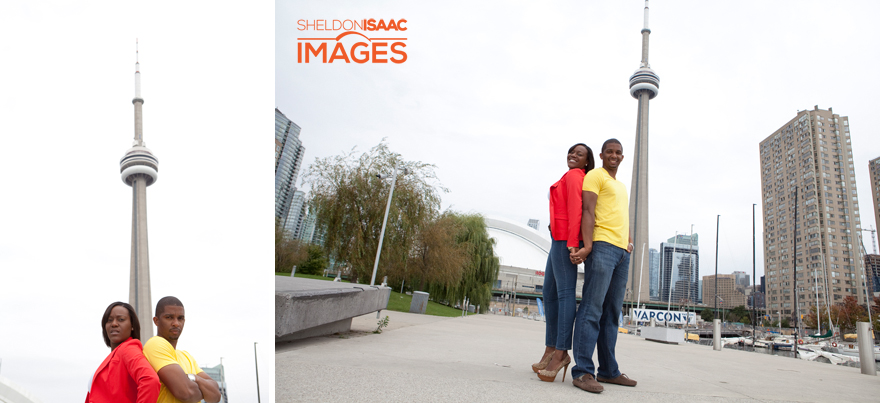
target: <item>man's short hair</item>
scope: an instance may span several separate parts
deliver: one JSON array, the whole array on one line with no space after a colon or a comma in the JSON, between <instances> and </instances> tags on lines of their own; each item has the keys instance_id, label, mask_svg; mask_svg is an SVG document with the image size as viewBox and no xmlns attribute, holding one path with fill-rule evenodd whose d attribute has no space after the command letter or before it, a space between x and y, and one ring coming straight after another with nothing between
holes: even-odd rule
<instances>
[{"instance_id":1,"label":"man's short hair","mask_svg":"<svg viewBox=\"0 0 880 403\"><path fill-rule=\"evenodd\" d=\"M166 306L176 306L183 307L182 302L178 298L171 296L167 296L162 298L157 302L155 314L156 317L160 317L161 313L163 313Z\"/></svg>"},{"instance_id":2,"label":"man's short hair","mask_svg":"<svg viewBox=\"0 0 880 403\"><path fill-rule=\"evenodd\" d=\"M606 140L603 144L600 152L604 152L608 144L617 144L621 146L621 151L622 149L622 145L619 140L616 139L616 138L613 138Z\"/></svg>"}]
</instances>

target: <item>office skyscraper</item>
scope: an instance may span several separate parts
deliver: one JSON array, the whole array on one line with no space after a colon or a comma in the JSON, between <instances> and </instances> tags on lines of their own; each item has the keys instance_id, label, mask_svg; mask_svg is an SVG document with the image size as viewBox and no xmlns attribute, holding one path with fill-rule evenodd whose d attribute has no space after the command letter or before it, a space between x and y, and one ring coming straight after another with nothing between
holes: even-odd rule
<instances>
[{"instance_id":1,"label":"office skyscraper","mask_svg":"<svg viewBox=\"0 0 880 403\"><path fill-rule=\"evenodd\" d=\"M801 313L807 313L808 306L815 304L816 292L825 305L839 303L847 296L855 296L860 303L864 303L864 282L857 235L860 230L860 223L851 140L847 117L833 113L832 108L821 110L817 106L812 110L799 111L795 117L759 143L762 195L764 264L766 276L765 304L769 311L796 317L794 288L797 287L797 306Z\"/></svg>"},{"instance_id":2,"label":"office skyscraper","mask_svg":"<svg viewBox=\"0 0 880 403\"><path fill-rule=\"evenodd\" d=\"M659 301L670 302L678 304L693 304L697 302L699 289L699 250L696 234L692 237L685 235L678 235L661 244L660 252Z\"/></svg>"},{"instance_id":3,"label":"office skyscraper","mask_svg":"<svg viewBox=\"0 0 880 403\"><path fill-rule=\"evenodd\" d=\"M660 279L660 256L659 251L651 247L648 254L650 263L649 270L649 293L651 301L659 301Z\"/></svg>"},{"instance_id":4,"label":"office skyscraper","mask_svg":"<svg viewBox=\"0 0 880 403\"><path fill-rule=\"evenodd\" d=\"M120 161L120 169L122 181L132 188L132 233L130 271L130 290L129 303L134 307L138 317L143 318L146 324L141 327L140 339L145 341L153 336L153 328L147 319L153 317L152 310L148 242L146 194L146 188L156 182L158 175L158 160L152 152L146 146L143 140L142 119L142 108L144 101L140 92L140 81L139 62L136 57L135 88L135 95L133 100L135 132L132 146Z\"/></svg>"},{"instance_id":5,"label":"office skyscraper","mask_svg":"<svg viewBox=\"0 0 880 403\"><path fill-rule=\"evenodd\" d=\"M300 211L294 212L291 217L291 207L293 203L296 190L295 184L298 172L303 159L305 149L299 138L301 128L276 108L275 113L275 217L284 228L296 228L295 222L288 226L288 220L299 220Z\"/></svg>"},{"instance_id":6,"label":"office skyscraper","mask_svg":"<svg viewBox=\"0 0 880 403\"><path fill-rule=\"evenodd\" d=\"M638 100L637 130L631 153L624 147L624 155L631 156L633 165L632 176L629 198L629 216L630 232L634 246L630 262L630 274L628 278L627 293L629 301L644 300L650 300L649 287L639 288L639 284L649 282L648 270L643 269L648 265L645 245L649 242L648 191L648 133L649 101L658 95L659 89L659 78L651 68L648 59L650 29L648 22L649 7L646 0L644 11L644 25L641 31L642 37L642 49L640 66L630 78L630 94Z\"/></svg>"}]
</instances>

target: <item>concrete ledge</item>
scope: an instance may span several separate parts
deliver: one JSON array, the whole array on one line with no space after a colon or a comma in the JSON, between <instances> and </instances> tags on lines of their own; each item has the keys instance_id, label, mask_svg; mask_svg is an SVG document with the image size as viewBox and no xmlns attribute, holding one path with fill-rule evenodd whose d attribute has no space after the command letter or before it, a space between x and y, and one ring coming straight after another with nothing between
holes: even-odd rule
<instances>
[{"instance_id":1,"label":"concrete ledge","mask_svg":"<svg viewBox=\"0 0 880 403\"><path fill-rule=\"evenodd\" d=\"M351 318L387 308L388 300L390 296L390 288L386 287L327 281L290 277L276 276L275 291L275 336L276 342L284 341L348 331L351 323Z\"/></svg>"},{"instance_id":2,"label":"concrete ledge","mask_svg":"<svg viewBox=\"0 0 880 403\"><path fill-rule=\"evenodd\" d=\"M669 344L678 344L684 342L685 334L684 329L680 329L661 327L641 327L641 336L647 340Z\"/></svg>"}]
</instances>

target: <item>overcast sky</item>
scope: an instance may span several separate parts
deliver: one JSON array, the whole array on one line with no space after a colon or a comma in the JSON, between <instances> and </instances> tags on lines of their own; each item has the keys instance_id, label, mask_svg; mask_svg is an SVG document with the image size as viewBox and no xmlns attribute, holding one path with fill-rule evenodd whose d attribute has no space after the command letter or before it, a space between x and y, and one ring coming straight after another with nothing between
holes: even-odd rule
<instances>
[{"instance_id":1,"label":"overcast sky","mask_svg":"<svg viewBox=\"0 0 880 403\"><path fill-rule=\"evenodd\" d=\"M573 143L585 142L597 152L605 138L616 137L623 143L625 155L632 156L638 102L629 95L628 78L639 67L644 1L608 2L452 1L434 4L397 1L276 3L275 106L303 128L301 137L306 150L304 168L317 158L340 154L355 147L363 152L387 137L391 149L410 159L436 164L439 179L451 191L443 196L443 207L500 217L524 224L531 218L540 219L543 228L549 221L547 189L566 172L565 153ZM868 78L880 59L874 31L880 3L865 1L744 1L738 2L652 1L650 16L650 65L660 77L660 93L650 104L650 248L692 227L700 235L701 275L714 274L716 218L720 214L718 272L752 271L752 203L757 205L757 274L763 274L759 142L796 116L797 111L818 107L849 117L863 228L874 225L867 160L880 156L880 137L870 119L877 113L880 82ZM407 19L407 61L402 64L296 63L296 37L332 37L340 32L297 31L297 19ZM617 176L630 188L633 159L624 160Z\"/></svg>"},{"instance_id":2,"label":"overcast sky","mask_svg":"<svg viewBox=\"0 0 880 403\"><path fill-rule=\"evenodd\" d=\"M109 352L102 339L99 323L104 310L112 301L128 301L129 286L132 192L120 179L119 160L132 143L135 52L135 39L139 37L145 141L159 159L159 179L147 192L152 304L165 295L175 295L185 304L187 320L178 347L189 351L202 367L225 363L230 402L257 402L254 341L257 346L262 401L274 401L271 228L272 183L268 137L271 130L273 3L248 3L246 7L219 7L213 2L3 2L0 10L0 178L0 373L46 403L83 401L90 377ZM139 318L142 324L151 324L151 318Z\"/></svg>"}]
</instances>

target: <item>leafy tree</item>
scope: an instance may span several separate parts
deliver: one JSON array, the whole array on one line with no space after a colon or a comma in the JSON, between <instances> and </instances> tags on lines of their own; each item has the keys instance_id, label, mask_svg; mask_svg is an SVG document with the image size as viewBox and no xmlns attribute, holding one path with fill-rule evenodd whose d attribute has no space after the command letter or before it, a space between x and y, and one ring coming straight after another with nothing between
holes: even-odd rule
<instances>
[{"instance_id":1,"label":"leafy tree","mask_svg":"<svg viewBox=\"0 0 880 403\"><path fill-rule=\"evenodd\" d=\"M456 222L459 230L455 241L465 251L465 261L462 267L461 280L452 286L441 286L435 284L430 293L448 301L459 301L467 298L472 305L479 306L482 314L488 311L488 306L491 299L491 285L497 278L500 265L497 257L494 252L495 239L489 237L484 218L477 214L446 213Z\"/></svg>"},{"instance_id":2,"label":"leafy tree","mask_svg":"<svg viewBox=\"0 0 880 403\"><path fill-rule=\"evenodd\" d=\"M283 228L276 219L275 226L275 272L291 273L293 266L307 257L307 250L299 241L292 238Z\"/></svg>"},{"instance_id":3,"label":"leafy tree","mask_svg":"<svg viewBox=\"0 0 880 403\"><path fill-rule=\"evenodd\" d=\"M714 313L710 308L706 308L702 310L700 314L701 318L705 321L710 322L714 319Z\"/></svg>"},{"instance_id":4,"label":"leafy tree","mask_svg":"<svg viewBox=\"0 0 880 403\"><path fill-rule=\"evenodd\" d=\"M434 172L435 165L414 161L405 161L399 154L391 152L383 139L381 143L357 157L354 150L342 155L318 159L305 171L303 181L311 187L309 204L317 210L317 219L325 233L324 251L335 261L350 265L353 277L364 279L371 276L391 184L391 180L378 179L377 174L390 174L396 166L398 172L377 278L387 275L401 279L404 273L416 238L421 228L436 217L440 202L440 193L447 191L439 183ZM404 168L408 173L400 174Z\"/></svg>"},{"instance_id":5,"label":"leafy tree","mask_svg":"<svg viewBox=\"0 0 880 403\"><path fill-rule=\"evenodd\" d=\"M300 272L304 274L310 274L315 275L322 274L324 269L328 266L328 261L323 250L320 246L312 244L307 245L307 258L297 265L297 272Z\"/></svg>"},{"instance_id":6,"label":"leafy tree","mask_svg":"<svg viewBox=\"0 0 880 403\"><path fill-rule=\"evenodd\" d=\"M452 213L446 212L422 227L418 233L407 265L412 271L414 276L419 282L418 289L427 291L436 298L438 297L437 289L449 289L458 286L461 281L462 273L467 257L466 247L456 242L456 237L461 228ZM451 299L440 297L440 299ZM434 289L429 291L429 287Z\"/></svg>"},{"instance_id":7,"label":"leafy tree","mask_svg":"<svg viewBox=\"0 0 880 403\"><path fill-rule=\"evenodd\" d=\"M729 318L728 321L733 322L741 322L747 324L751 324L750 317L751 312L743 305L739 305L741 306L734 307L730 312L727 317Z\"/></svg>"},{"instance_id":8,"label":"leafy tree","mask_svg":"<svg viewBox=\"0 0 880 403\"><path fill-rule=\"evenodd\" d=\"M857 322L867 322L868 320L867 311L863 306L859 305L855 297L851 296L846 296L842 303L836 306L836 310L832 310L832 314L837 311L837 325L840 327L841 333L846 333L855 332Z\"/></svg>"},{"instance_id":9,"label":"leafy tree","mask_svg":"<svg viewBox=\"0 0 880 403\"><path fill-rule=\"evenodd\" d=\"M782 318L781 327L786 328L790 327L789 318L787 317Z\"/></svg>"}]
</instances>

